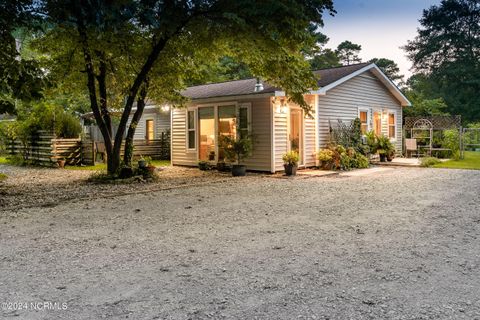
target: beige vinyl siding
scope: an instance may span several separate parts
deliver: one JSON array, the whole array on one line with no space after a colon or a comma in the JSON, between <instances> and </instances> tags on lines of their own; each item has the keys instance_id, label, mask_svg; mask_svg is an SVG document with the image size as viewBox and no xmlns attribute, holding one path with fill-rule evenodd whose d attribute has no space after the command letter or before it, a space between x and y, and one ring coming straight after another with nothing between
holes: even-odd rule
<instances>
[{"instance_id":1,"label":"beige vinyl siding","mask_svg":"<svg viewBox=\"0 0 480 320\"><path fill-rule=\"evenodd\" d=\"M244 161L245 164L248 170L267 171L271 171L271 145L272 141L271 136L271 128L272 124L271 117L271 105L269 96L263 98L238 100L238 104L251 103L251 129L254 142L252 156Z\"/></svg>"},{"instance_id":2,"label":"beige vinyl siding","mask_svg":"<svg viewBox=\"0 0 480 320\"><path fill-rule=\"evenodd\" d=\"M187 151L186 142L186 120L187 108L173 108L172 112L171 125L171 160L173 165L179 165L196 166L198 162L197 159L197 151Z\"/></svg>"},{"instance_id":3,"label":"beige vinyl siding","mask_svg":"<svg viewBox=\"0 0 480 320\"><path fill-rule=\"evenodd\" d=\"M284 170L282 156L289 151L288 133L289 127L289 110L285 113L276 113L276 106L272 106L274 125L274 165L275 171L280 171ZM315 165L315 154L316 150L315 143L315 100L314 102L315 96L309 95L305 97L306 102L313 106L312 117L303 117L303 148L304 166L310 167ZM299 108L296 104L288 103L289 107Z\"/></svg>"},{"instance_id":4,"label":"beige vinyl siding","mask_svg":"<svg viewBox=\"0 0 480 320\"><path fill-rule=\"evenodd\" d=\"M318 144L320 148L325 146L328 142L329 130L329 119L332 124L336 124L339 119L345 122L349 122L358 117L358 109L365 109L369 111L369 121L370 129L373 128L373 113L375 110L384 111L391 110L396 112L397 131L397 135L395 144L398 152L402 150L402 108L400 103L374 75L367 71L330 90L323 96L318 96L319 117L318 121L319 125L319 139ZM382 118L382 133L388 135L388 119L386 116Z\"/></svg>"},{"instance_id":5,"label":"beige vinyl siding","mask_svg":"<svg viewBox=\"0 0 480 320\"><path fill-rule=\"evenodd\" d=\"M264 98L244 99L234 100L238 105L250 104L250 125L254 140L252 156L245 160L244 163L248 170L267 171L271 171L271 127L272 123L270 109L270 97L262 97ZM192 152L187 152L186 147L186 109L174 109L172 115L172 164L177 165L181 165L196 166L198 163L196 151ZM192 102L189 107L194 109L196 104L204 104L201 102ZM216 104L215 102L209 102L212 106ZM197 140L198 138L198 130L197 132Z\"/></svg>"},{"instance_id":6,"label":"beige vinyl siding","mask_svg":"<svg viewBox=\"0 0 480 320\"><path fill-rule=\"evenodd\" d=\"M151 119L154 121L154 125L155 129L154 135L155 139L160 139L161 133L170 130L170 111L163 111L157 108L150 109L146 109L142 115L135 131L134 140L145 140L146 136L146 120ZM130 124L133 114L129 118L127 125L127 129Z\"/></svg>"}]
</instances>

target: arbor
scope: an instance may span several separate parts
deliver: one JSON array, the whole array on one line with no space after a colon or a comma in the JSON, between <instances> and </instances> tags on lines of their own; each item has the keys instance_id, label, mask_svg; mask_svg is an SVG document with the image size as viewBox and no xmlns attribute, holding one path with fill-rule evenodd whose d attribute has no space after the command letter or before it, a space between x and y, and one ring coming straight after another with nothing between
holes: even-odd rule
<instances>
[{"instance_id":1,"label":"arbor","mask_svg":"<svg viewBox=\"0 0 480 320\"><path fill-rule=\"evenodd\" d=\"M463 119L467 121L480 120L480 77L480 19L480 0L443 0L440 5L432 7L424 11L420 22L422 27L418 32L418 36L404 47L413 65L416 72L425 74L430 85L429 97L443 97L448 107L448 111L453 114L461 114Z\"/></svg>"},{"instance_id":2,"label":"arbor","mask_svg":"<svg viewBox=\"0 0 480 320\"><path fill-rule=\"evenodd\" d=\"M73 0L67 4L59 0L46 0L41 2L42 15L50 27L44 36L47 45L43 45L40 38L38 46L49 53L51 73L58 74L62 71L75 80L74 84L85 86L85 77L92 111L104 138L108 159L107 168L111 175L120 169L120 150L123 138L126 132L124 161L128 165L132 158L128 151L132 145L135 127L143 112L146 98L150 98L160 103L167 100L182 103L180 91L189 82L200 76L203 66L224 56L229 56L245 64L254 76L261 77L274 85L284 88L289 97L306 109L310 108L303 99L303 93L317 84L301 51L315 44L315 36L311 31L313 26L321 26L323 10L333 10L332 0L295 1L289 0L269 0L260 2L252 0L228 1L156 1L128 0L120 2L95 2L84 0ZM116 136L112 134L110 113L115 106L123 111ZM137 104L130 126L126 128L135 100Z\"/></svg>"},{"instance_id":3,"label":"arbor","mask_svg":"<svg viewBox=\"0 0 480 320\"><path fill-rule=\"evenodd\" d=\"M390 79L398 84L402 84L403 75L400 74L400 70L397 64L392 60L385 58L374 58L369 61L371 63L375 63Z\"/></svg>"},{"instance_id":4,"label":"arbor","mask_svg":"<svg viewBox=\"0 0 480 320\"><path fill-rule=\"evenodd\" d=\"M349 65L353 63L356 63L361 62L361 58L358 55L361 50L361 45L356 44L351 42L351 41L346 40L339 44L335 52L340 60L344 65Z\"/></svg>"}]
</instances>

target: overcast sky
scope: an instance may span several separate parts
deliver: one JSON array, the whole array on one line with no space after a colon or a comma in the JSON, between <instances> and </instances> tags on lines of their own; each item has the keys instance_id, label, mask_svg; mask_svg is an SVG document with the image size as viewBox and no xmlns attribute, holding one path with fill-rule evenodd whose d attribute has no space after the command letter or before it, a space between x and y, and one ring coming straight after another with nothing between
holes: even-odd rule
<instances>
[{"instance_id":1,"label":"overcast sky","mask_svg":"<svg viewBox=\"0 0 480 320\"><path fill-rule=\"evenodd\" d=\"M405 56L405 52L399 48L415 37L417 29L420 25L418 21L421 17L423 10L435 4L439 4L441 0L333 0L337 13L334 17L325 16L325 26L323 31L330 39L327 47L334 48L344 40L349 40L362 46L361 57L364 62L375 57L384 57L395 61L399 66L403 75L410 76L411 63Z\"/></svg>"}]
</instances>

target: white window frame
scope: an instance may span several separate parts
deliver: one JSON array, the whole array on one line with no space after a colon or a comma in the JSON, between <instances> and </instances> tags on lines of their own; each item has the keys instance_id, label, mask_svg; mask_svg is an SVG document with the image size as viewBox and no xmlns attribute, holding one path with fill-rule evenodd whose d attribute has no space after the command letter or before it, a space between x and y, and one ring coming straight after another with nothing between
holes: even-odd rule
<instances>
[{"instance_id":1,"label":"white window frame","mask_svg":"<svg viewBox=\"0 0 480 320\"><path fill-rule=\"evenodd\" d=\"M387 135L391 141L397 141L398 131L397 132L398 126L397 121L398 123L397 112L394 110L388 110L387 113ZM389 119L391 114L395 115L394 116L395 137L390 137L390 126Z\"/></svg>"},{"instance_id":2,"label":"white window frame","mask_svg":"<svg viewBox=\"0 0 480 320\"><path fill-rule=\"evenodd\" d=\"M154 116L149 115L144 118L145 127L144 134L145 132L144 137L145 141L147 141L148 133L147 122L148 120L152 120L153 126L153 140L157 139L156 130L156 120Z\"/></svg>"},{"instance_id":3,"label":"white window frame","mask_svg":"<svg viewBox=\"0 0 480 320\"><path fill-rule=\"evenodd\" d=\"M362 112L366 112L367 114L367 131L368 133L371 129L370 113L370 109L369 108L361 107L357 107L358 111L358 113L357 115L360 120L360 113Z\"/></svg>"},{"instance_id":4,"label":"white window frame","mask_svg":"<svg viewBox=\"0 0 480 320\"><path fill-rule=\"evenodd\" d=\"M186 140L186 148L187 152L196 152L197 148L197 139L198 135L197 130L198 115L197 108L187 108L186 111L186 118L185 116L186 124L185 129L186 137L185 142ZM193 131L194 133L194 148L190 148L189 143L189 131ZM194 123L193 128L189 128L189 112L193 112Z\"/></svg>"}]
</instances>

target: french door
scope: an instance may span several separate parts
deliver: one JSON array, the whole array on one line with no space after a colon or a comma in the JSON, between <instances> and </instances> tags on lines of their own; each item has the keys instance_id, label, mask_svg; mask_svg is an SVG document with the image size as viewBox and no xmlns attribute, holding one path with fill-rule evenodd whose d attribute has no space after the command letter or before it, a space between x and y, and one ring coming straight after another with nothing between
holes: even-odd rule
<instances>
[{"instance_id":1,"label":"french door","mask_svg":"<svg viewBox=\"0 0 480 320\"><path fill-rule=\"evenodd\" d=\"M290 109L289 132L289 147L290 151L294 151L298 153L299 157L299 165L303 165L303 118L302 113L303 113L301 109L292 108Z\"/></svg>"}]
</instances>

